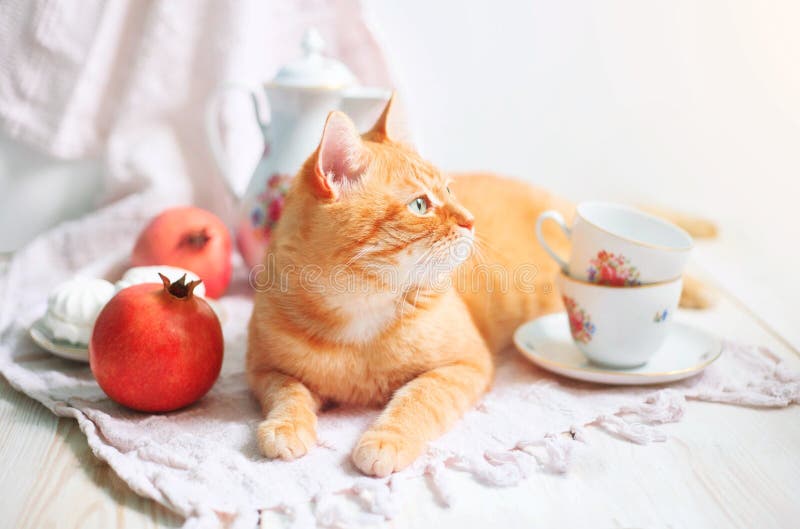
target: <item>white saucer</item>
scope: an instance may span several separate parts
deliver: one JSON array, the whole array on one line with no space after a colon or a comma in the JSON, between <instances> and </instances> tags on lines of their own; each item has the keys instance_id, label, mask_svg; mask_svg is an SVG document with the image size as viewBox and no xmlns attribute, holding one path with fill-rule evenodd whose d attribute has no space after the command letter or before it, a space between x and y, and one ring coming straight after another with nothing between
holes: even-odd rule
<instances>
[{"instance_id":1,"label":"white saucer","mask_svg":"<svg viewBox=\"0 0 800 529\"><path fill-rule=\"evenodd\" d=\"M89 362L88 346L77 344L54 338L51 332L43 322L43 317L33 323L29 330L29 334L35 343L44 349L60 357L71 360L85 362Z\"/></svg>"},{"instance_id":2,"label":"white saucer","mask_svg":"<svg viewBox=\"0 0 800 529\"><path fill-rule=\"evenodd\" d=\"M647 363L639 367L627 369L614 369L591 363L574 344L571 337L566 313L558 313L542 317L521 325L514 334L515 345L524 356L542 368L567 377L585 381L607 384L628 385L639 385L656 384L684 379L699 373L718 358L722 351L722 344L718 339L704 331L679 322L674 322L671 331L663 345Z\"/></svg>"}]
</instances>

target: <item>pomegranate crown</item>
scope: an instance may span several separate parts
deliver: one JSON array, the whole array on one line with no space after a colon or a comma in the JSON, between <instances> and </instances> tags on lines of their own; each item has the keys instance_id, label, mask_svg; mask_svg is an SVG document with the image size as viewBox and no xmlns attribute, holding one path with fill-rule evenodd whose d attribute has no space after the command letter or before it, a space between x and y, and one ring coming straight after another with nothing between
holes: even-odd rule
<instances>
[{"instance_id":1,"label":"pomegranate crown","mask_svg":"<svg viewBox=\"0 0 800 529\"><path fill-rule=\"evenodd\" d=\"M192 298L194 289L203 281L200 279L186 283L186 274L172 283L169 278L160 273L158 274L161 279L164 286L164 290L173 296L180 299L188 299Z\"/></svg>"}]
</instances>

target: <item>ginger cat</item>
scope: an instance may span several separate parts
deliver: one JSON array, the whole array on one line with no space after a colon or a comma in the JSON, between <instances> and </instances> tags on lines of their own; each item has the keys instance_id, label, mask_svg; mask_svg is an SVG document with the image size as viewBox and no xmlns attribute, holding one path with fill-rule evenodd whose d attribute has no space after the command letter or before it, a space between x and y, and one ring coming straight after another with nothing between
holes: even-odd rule
<instances>
[{"instance_id":1,"label":"ginger cat","mask_svg":"<svg viewBox=\"0 0 800 529\"><path fill-rule=\"evenodd\" d=\"M265 270L255 277L258 290L249 329L246 377L266 416L257 431L259 448L266 457L291 459L303 456L316 444L316 413L324 403L346 403L386 407L352 450L352 463L367 475L384 476L408 466L424 449L427 442L446 432L490 385L493 371L492 353L510 345L513 330L525 320L563 308L552 282L559 269L534 239L535 218L544 210L557 209L570 220L573 206L529 185L483 173L449 177L418 156L412 148L396 140L394 103L390 101L374 128L361 138L347 116L335 111L328 117L319 147L295 177L267 254ZM569 243L552 224L545 233L555 247L566 255Z\"/></svg>"}]
</instances>

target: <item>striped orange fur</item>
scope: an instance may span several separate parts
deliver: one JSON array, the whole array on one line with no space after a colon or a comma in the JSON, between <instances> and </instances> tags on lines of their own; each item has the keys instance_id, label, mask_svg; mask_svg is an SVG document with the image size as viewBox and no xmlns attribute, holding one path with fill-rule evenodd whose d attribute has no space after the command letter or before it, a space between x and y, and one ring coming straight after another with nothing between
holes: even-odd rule
<instances>
[{"instance_id":1,"label":"striped orange fur","mask_svg":"<svg viewBox=\"0 0 800 529\"><path fill-rule=\"evenodd\" d=\"M325 403L345 403L385 407L377 420L362 436L352 452L352 463L365 474L383 476L409 465L423 450L427 442L448 430L490 385L493 370L492 353L509 345L514 328L529 318L561 309L561 301L552 288L557 267L534 240L535 218L546 209L558 209L569 219L573 206L540 189L487 174L445 175L403 143L395 140L393 106L391 101L373 130L360 137L345 114L331 113L319 147L294 179L268 252L249 327L247 377L266 417L257 430L258 444L265 457L290 459L302 456L315 445L316 413ZM545 235L565 254L569 242L551 225ZM425 213L419 214L417 197L429 203Z\"/></svg>"}]
</instances>

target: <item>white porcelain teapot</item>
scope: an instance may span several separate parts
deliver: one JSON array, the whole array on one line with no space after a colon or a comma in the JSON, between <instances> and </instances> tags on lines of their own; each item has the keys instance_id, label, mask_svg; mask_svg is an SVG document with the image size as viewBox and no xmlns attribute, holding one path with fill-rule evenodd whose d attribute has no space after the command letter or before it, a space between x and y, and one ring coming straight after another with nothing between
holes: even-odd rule
<instances>
[{"instance_id":1,"label":"white porcelain teapot","mask_svg":"<svg viewBox=\"0 0 800 529\"><path fill-rule=\"evenodd\" d=\"M252 98L256 118L263 134L264 148L262 156L240 201L238 219L235 227L237 244L247 264L251 267L262 262L273 226L279 218L290 181L318 145L327 115L331 110L340 110L346 113L362 131L368 130L380 114L390 96L389 90L358 86L355 76L340 62L322 55L324 43L316 30L310 29L302 40L303 58L282 67L273 80L262 86L269 106L269 120L265 119L256 90L247 88ZM209 102L206 111L206 131L214 158L229 184L231 180L229 163L219 135L217 117L219 95L232 88L243 89L235 86L221 88Z\"/></svg>"}]
</instances>

